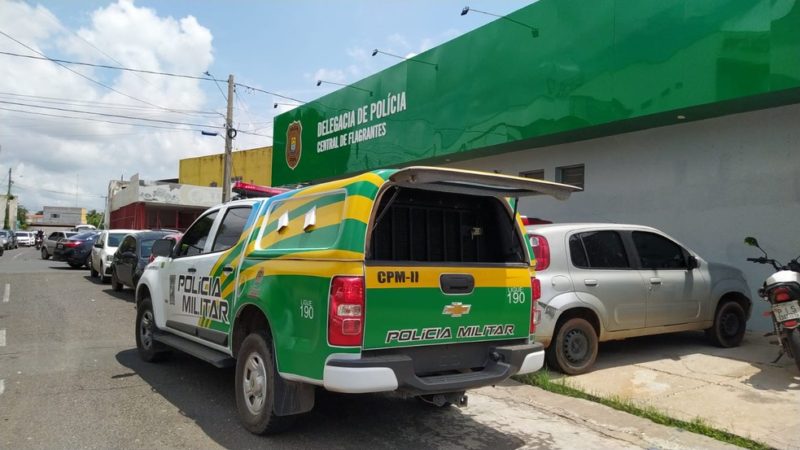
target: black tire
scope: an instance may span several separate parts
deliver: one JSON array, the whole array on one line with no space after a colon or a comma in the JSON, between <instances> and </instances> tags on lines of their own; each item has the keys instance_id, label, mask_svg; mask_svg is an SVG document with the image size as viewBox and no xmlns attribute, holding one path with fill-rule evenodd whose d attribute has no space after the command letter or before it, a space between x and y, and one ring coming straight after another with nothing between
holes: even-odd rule
<instances>
[{"instance_id":1,"label":"black tire","mask_svg":"<svg viewBox=\"0 0 800 450\"><path fill-rule=\"evenodd\" d=\"M41 252L41 259L46 260L50 258L50 256L47 251L46 247L42 247Z\"/></svg>"},{"instance_id":2,"label":"black tire","mask_svg":"<svg viewBox=\"0 0 800 450\"><path fill-rule=\"evenodd\" d=\"M277 416L274 411L275 379L279 376L276 370L269 339L263 332L254 332L247 336L242 343L237 356L235 389L237 410L243 426L253 434L272 434L280 432L292 425L296 416Z\"/></svg>"},{"instance_id":3,"label":"black tire","mask_svg":"<svg viewBox=\"0 0 800 450\"><path fill-rule=\"evenodd\" d=\"M559 325L554 338L546 352L548 366L569 375L575 375L588 372L596 360L598 349L598 338L594 327L586 320L582 318L572 318Z\"/></svg>"},{"instance_id":4,"label":"black tire","mask_svg":"<svg viewBox=\"0 0 800 450\"><path fill-rule=\"evenodd\" d=\"M744 310L740 304L734 301L726 301L718 306L712 327L706 330L706 334L713 344L719 347L726 348L739 346L743 339L746 329L746 315Z\"/></svg>"},{"instance_id":5,"label":"black tire","mask_svg":"<svg viewBox=\"0 0 800 450\"><path fill-rule=\"evenodd\" d=\"M788 345L796 366L800 371L800 329L796 328L790 331L787 337Z\"/></svg>"},{"instance_id":6,"label":"black tire","mask_svg":"<svg viewBox=\"0 0 800 450\"><path fill-rule=\"evenodd\" d=\"M116 272L116 269L112 267L111 284L112 289L117 292L118 292L122 291L124 287L122 283L118 280Z\"/></svg>"},{"instance_id":7,"label":"black tire","mask_svg":"<svg viewBox=\"0 0 800 450\"><path fill-rule=\"evenodd\" d=\"M93 262L91 261L91 257L89 258L89 262L90 276L93 278L95 278L99 276L99 272L95 270L95 269L93 266Z\"/></svg>"},{"instance_id":8,"label":"black tire","mask_svg":"<svg viewBox=\"0 0 800 450\"><path fill-rule=\"evenodd\" d=\"M141 302L137 309L135 332L137 349L141 359L147 362L157 362L163 360L169 356L169 351L164 346L153 339L153 335L157 330L153 313L151 301L149 298L144 298Z\"/></svg>"}]
</instances>

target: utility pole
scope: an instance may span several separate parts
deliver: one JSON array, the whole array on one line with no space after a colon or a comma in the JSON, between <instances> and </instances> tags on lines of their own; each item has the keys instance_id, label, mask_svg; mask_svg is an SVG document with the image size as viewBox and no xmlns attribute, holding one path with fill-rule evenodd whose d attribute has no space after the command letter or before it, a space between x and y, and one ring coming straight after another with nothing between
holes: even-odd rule
<instances>
[{"instance_id":1,"label":"utility pole","mask_svg":"<svg viewBox=\"0 0 800 450\"><path fill-rule=\"evenodd\" d=\"M11 189L12 181L12 169L13 168L9 167L8 176L8 185L6 199L6 206L4 224L4 229L10 229L10 225L11 223L9 215L10 213Z\"/></svg>"},{"instance_id":2,"label":"utility pole","mask_svg":"<svg viewBox=\"0 0 800 450\"><path fill-rule=\"evenodd\" d=\"M236 134L236 130L232 128L233 116L234 84L234 76L230 73L228 81L227 110L225 132L225 149L223 169L222 199L223 203L230 201L231 193L231 176L232 154L232 141Z\"/></svg>"}]
</instances>

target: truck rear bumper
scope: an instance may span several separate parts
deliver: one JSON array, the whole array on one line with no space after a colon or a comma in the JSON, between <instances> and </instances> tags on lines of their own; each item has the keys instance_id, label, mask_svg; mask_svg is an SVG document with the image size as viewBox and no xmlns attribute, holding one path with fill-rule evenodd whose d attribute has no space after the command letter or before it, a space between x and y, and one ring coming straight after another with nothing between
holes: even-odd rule
<instances>
[{"instance_id":1,"label":"truck rear bumper","mask_svg":"<svg viewBox=\"0 0 800 450\"><path fill-rule=\"evenodd\" d=\"M515 374L522 374L537 371L544 365L544 349L540 343L526 344L491 347L489 363L480 370L462 371L454 371L450 373L423 375L415 373L413 360L410 356L401 354L363 357L359 359L330 359L324 368L323 383L325 388L330 391L350 393L362 393L400 390L414 395L453 392L495 384L500 382Z\"/></svg>"}]
</instances>

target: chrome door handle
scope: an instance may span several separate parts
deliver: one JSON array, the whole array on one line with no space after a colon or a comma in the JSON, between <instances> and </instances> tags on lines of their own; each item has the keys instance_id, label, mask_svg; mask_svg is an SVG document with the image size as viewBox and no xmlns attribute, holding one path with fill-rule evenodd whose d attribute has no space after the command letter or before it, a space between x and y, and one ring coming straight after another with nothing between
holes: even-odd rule
<instances>
[{"instance_id":1,"label":"chrome door handle","mask_svg":"<svg viewBox=\"0 0 800 450\"><path fill-rule=\"evenodd\" d=\"M596 279L585 279L583 283L587 286L597 286L598 282Z\"/></svg>"},{"instance_id":2,"label":"chrome door handle","mask_svg":"<svg viewBox=\"0 0 800 450\"><path fill-rule=\"evenodd\" d=\"M659 278L650 278L650 283L653 285L660 285L662 284L662 280Z\"/></svg>"}]
</instances>

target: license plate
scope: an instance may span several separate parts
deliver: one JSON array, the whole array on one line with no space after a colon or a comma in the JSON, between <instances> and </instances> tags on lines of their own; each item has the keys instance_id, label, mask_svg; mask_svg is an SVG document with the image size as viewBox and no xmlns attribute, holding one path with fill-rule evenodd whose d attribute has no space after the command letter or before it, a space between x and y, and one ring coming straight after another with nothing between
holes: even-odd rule
<instances>
[{"instance_id":1,"label":"license plate","mask_svg":"<svg viewBox=\"0 0 800 450\"><path fill-rule=\"evenodd\" d=\"M775 317L778 322L782 322L795 319L800 319L800 304L797 300L789 302L776 304L772 307Z\"/></svg>"}]
</instances>

